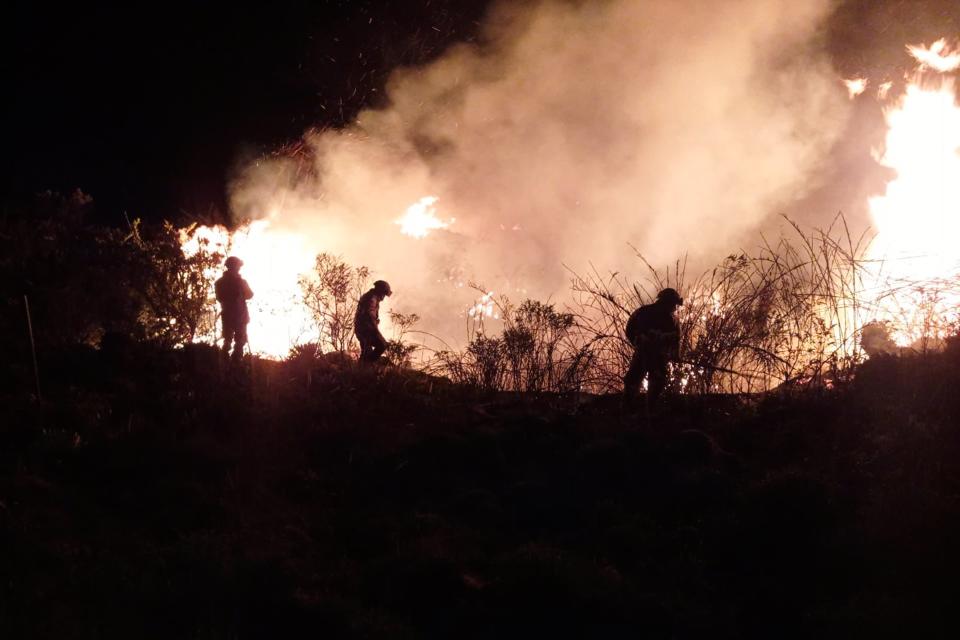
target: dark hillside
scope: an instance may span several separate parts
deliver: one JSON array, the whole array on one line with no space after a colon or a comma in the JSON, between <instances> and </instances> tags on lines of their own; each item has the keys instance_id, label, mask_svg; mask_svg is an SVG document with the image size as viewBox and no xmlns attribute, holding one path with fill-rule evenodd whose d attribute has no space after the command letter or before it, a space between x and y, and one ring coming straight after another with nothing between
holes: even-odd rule
<instances>
[{"instance_id":1,"label":"dark hillside","mask_svg":"<svg viewBox=\"0 0 960 640\"><path fill-rule=\"evenodd\" d=\"M505 637L688 637L945 636L954 627L953 584L960 568L960 482L956 462L960 456L960 353L870 361L848 387L829 391L802 389L759 398L675 397L651 415L614 397L532 396L481 393L411 372L362 370L337 359L255 363L242 376L220 371L215 351L200 347L171 351L128 345L105 350L75 349L40 363L47 374L42 407L29 400L29 378L13 372L0 434L0 636L6 638Z\"/></svg>"}]
</instances>

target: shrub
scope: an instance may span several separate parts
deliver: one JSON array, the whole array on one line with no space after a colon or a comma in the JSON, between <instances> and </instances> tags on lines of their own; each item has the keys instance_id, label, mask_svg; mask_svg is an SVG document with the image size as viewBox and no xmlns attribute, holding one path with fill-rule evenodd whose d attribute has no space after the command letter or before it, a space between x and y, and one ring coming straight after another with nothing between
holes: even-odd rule
<instances>
[{"instance_id":1,"label":"shrub","mask_svg":"<svg viewBox=\"0 0 960 640\"><path fill-rule=\"evenodd\" d=\"M22 321L24 295L29 299L37 344L41 348L58 348L72 344L98 345L106 333L139 340L152 340L167 346L186 344L217 319L211 311L207 272L219 263L221 256L204 247L189 258L181 251L179 232L169 223L150 228L134 219L125 230L91 224L92 199L78 191L67 198L55 193L41 194L33 208L14 214L8 213L0 222L0 277L5 306L18 309L17 320ZM4 328L19 335L22 326Z\"/></svg>"},{"instance_id":2,"label":"shrub","mask_svg":"<svg viewBox=\"0 0 960 640\"><path fill-rule=\"evenodd\" d=\"M304 303L311 312L318 328L319 341L316 345L317 352L330 351L345 353L358 352L354 336L354 316L360 298L368 287L370 272L366 266L353 267L338 257L323 253L317 256L313 273L300 279ZM411 365L412 356L418 347L403 342L404 334L420 320L417 314L404 314L391 311L390 316L395 335L388 343L385 355L387 361L393 365L407 367Z\"/></svg>"},{"instance_id":3,"label":"shrub","mask_svg":"<svg viewBox=\"0 0 960 640\"><path fill-rule=\"evenodd\" d=\"M351 266L338 257L325 253L317 255L313 273L300 279L304 303L311 312L318 327L320 338L319 343L321 349L345 352L350 350L354 332L354 315L359 299L366 288L370 273L368 268Z\"/></svg>"}]
</instances>

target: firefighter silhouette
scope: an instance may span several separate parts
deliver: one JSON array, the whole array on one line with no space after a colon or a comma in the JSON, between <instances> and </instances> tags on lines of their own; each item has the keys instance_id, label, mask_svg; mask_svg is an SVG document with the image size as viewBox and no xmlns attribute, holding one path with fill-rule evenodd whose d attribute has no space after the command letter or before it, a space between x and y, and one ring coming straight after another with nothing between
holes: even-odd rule
<instances>
[{"instance_id":1,"label":"firefighter silhouette","mask_svg":"<svg viewBox=\"0 0 960 640\"><path fill-rule=\"evenodd\" d=\"M635 349L627 372L624 378L624 394L629 395L636 395L644 378L648 376L648 399L655 400L661 395L666 385L669 361L679 358L679 327L674 314L677 307L683 304L683 300L675 289L667 288L660 291L654 303L641 306L632 313L626 325L625 335Z\"/></svg>"},{"instance_id":2,"label":"firefighter silhouette","mask_svg":"<svg viewBox=\"0 0 960 640\"><path fill-rule=\"evenodd\" d=\"M379 307L382 300L392 294L391 286L385 281L379 280L374 283L372 288L361 296L359 300L354 320L354 330L361 347L360 362L366 364L377 363L387 347L387 342L379 330Z\"/></svg>"},{"instance_id":3,"label":"firefighter silhouette","mask_svg":"<svg viewBox=\"0 0 960 640\"><path fill-rule=\"evenodd\" d=\"M244 263L239 258L232 256L227 258L224 264L226 271L215 283L215 289L216 297L221 306L221 313L223 340L222 350L224 354L229 354L233 344L232 360L237 363L242 357L243 349L247 341L247 325L250 319L246 301L253 297L253 293L247 282L240 275L240 269Z\"/></svg>"}]
</instances>

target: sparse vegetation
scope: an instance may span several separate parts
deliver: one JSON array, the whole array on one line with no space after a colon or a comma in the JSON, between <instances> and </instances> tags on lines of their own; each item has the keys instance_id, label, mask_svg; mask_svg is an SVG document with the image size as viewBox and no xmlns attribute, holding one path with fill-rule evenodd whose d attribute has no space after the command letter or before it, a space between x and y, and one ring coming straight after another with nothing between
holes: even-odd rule
<instances>
[{"instance_id":1,"label":"sparse vegetation","mask_svg":"<svg viewBox=\"0 0 960 640\"><path fill-rule=\"evenodd\" d=\"M791 383L832 384L844 379L862 359L858 332L868 310L860 296L863 286L862 241L854 242L839 218L840 234L833 229L807 232L793 225L794 236L763 244L756 253L731 255L715 268L688 283L683 263L672 272L661 273L645 262L649 273L645 288L619 277L603 279L597 274L574 278L583 329L590 334L602 358L597 358L607 376L620 371L630 356L621 329L631 309L651 300L657 290L669 285L685 292L686 303L678 312L682 338L682 363L672 369L671 388L688 393L756 392Z\"/></svg>"},{"instance_id":2,"label":"sparse vegetation","mask_svg":"<svg viewBox=\"0 0 960 640\"><path fill-rule=\"evenodd\" d=\"M407 368L411 367L413 357L419 346L404 341L406 334L420 321L420 316L414 313L406 314L390 310L389 316L394 335L393 339L388 340L387 348L384 354L384 358L395 367Z\"/></svg>"},{"instance_id":3,"label":"sparse vegetation","mask_svg":"<svg viewBox=\"0 0 960 640\"><path fill-rule=\"evenodd\" d=\"M853 237L841 215L829 229L807 231L790 222L791 234L772 242L765 241L756 252L730 255L716 267L690 280L683 262L661 272L637 254L647 276L638 282L619 274L604 275L598 271L572 277L573 300L562 313L550 305L528 300L515 309L505 297L495 301L504 325L500 333L491 333L481 317L472 326L472 340L463 354L444 352L438 355L439 370L457 381L502 390L563 392L577 389L601 394L618 391L632 352L623 332L630 311L653 300L658 290L670 286L684 292L686 302L677 313L681 329L681 362L673 364L668 387L676 394L759 393L784 385L831 386L847 382L870 353L904 352L890 338L891 331L908 329L915 346L906 351L924 351L943 344L943 336L957 333L956 313L945 313L944 299L960 299L958 281L882 283L890 289L865 295L869 274L881 268L864 260L866 239Z\"/></svg>"},{"instance_id":4,"label":"sparse vegetation","mask_svg":"<svg viewBox=\"0 0 960 640\"><path fill-rule=\"evenodd\" d=\"M370 273L366 267L353 267L338 257L323 253L317 256L313 273L301 278L300 282L304 303L312 313L320 335L319 349L326 351L350 352L354 334L354 315L359 298L366 290Z\"/></svg>"},{"instance_id":5,"label":"sparse vegetation","mask_svg":"<svg viewBox=\"0 0 960 640\"><path fill-rule=\"evenodd\" d=\"M731 258L687 285L683 265L638 284L596 273L575 279L573 308L534 301L495 300L503 331L494 332L477 317L465 352L442 352L427 363L443 377L410 369L413 315L392 315L391 367L361 369L349 353L353 306L368 274L327 256L311 286L326 342L296 347L283 363L252 359L246 368L227 368L211 346L184 344L210 317L197 278L218 258L181 259L172 228L108 230L84 222L84 198L48 199L43 215L2 220L5 367L0 392L0 634L4 637L285 637L319 632L338 637L691 636L954 635L952 583L960 564L953 540L960 534L954 461L960 453L960 347L912 352L891 347L890 325L849 323L852 314L871 310L847 294L859 267L854 250L818 233ZM626 313L666 283L684 289L684 362L673 371L673 393L661 408L588 393L616 391L629 353L621 332ZM21 302L26 292L35 311L43 401L36 397ZM717 394L775 388L767 394ZM864 362L857 349L874 350Z\"/></svg>"},{"instance_id":6,"label":"sparse vegetation","mask_svg":"<svg viewBox=\"0 0 960 640\"><path fill-rule=\"evenodd\" d=\"M78 344L97 345L106 334L168 346L185 345L215 325L217 316L207 284L210 272L224 258L204 246L190 258L181 251L179 231L169 223L151 228L134 219L121 229L100 226L89 221L91 199L79 191L67 197L52 193L42 194L31 212L7 212L0 220L0 278L3 302L12 312L4 315L2 330L14 349L19 341L12 337L22 335L24 295L30 302L36 326L35 336L42 349L59 349Z\"/></svg>"},{"instance_id":7,"label":"sparse vegetation","mask_svg":"<svg viewBox=\"0 0 960 640\"><path fill-rule=\"evenodd\" d=\"M650 418L641 405L621 405L619 398L487 392L406 370L362 368L336 354L302 356L283 363L255 360L247 372L220 371L216 349L199 345L169 352L135 344L126 352L79 349L59 379L49 380L43 405L29 400L29 376L0 395L6 414L0 429L0 631L6 637L251 637L322 632L342 637L499 637L534 631L567 638L589 635L718 636L886 635L892 628L926 636L947 634L955 625L951 587L960 562L952 541L960 531L953 462L960 453L959 352L870 360L844 388L759 397L677 396Z\"/></svg>"},{"instance_id":8,"label":"sparse vegetation","mask_svg":"<svg viewBox=\"0 0 960 640\"><path fill-rule=\"evenodd\" d=\"M558 311L554 305L527 299L515 308L505 296L490 301L498 310L497 316L504 323L500 336L489 336L486 331L483 314L475 315L470 326L470 340L465 352L441 351L428 365L427 370L445 375L462 384L467 384L490 390L507 390L532 393L580 391L590 363L590 352L580 346L575 316L571 313Z\"/></svg>"}]
</instances>

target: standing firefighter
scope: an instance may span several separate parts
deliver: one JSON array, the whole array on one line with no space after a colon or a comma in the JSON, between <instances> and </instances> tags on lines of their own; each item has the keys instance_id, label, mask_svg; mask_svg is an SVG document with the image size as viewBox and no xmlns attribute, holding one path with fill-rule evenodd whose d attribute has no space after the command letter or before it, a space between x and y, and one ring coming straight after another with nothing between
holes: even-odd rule
<instances>
[{"instance_id":1,"label":"standing firefighter","mask_svg":"<svg viewBox=\"0 0 960 640\"><path fill-rule=\"evenodd\" d=\"M624 394L635 395L644 377L649 374L648 395L649 400L656 400L665 388L668 370L668 361L679 359L679 327L674 314L677 307L683 304L683 300L674 288L666 288L659 292L654 303L640 307L631 314L626 326L626 336L635 349L628 371L624 377Z\"/></svg>"},{"instance_id":2,"label":"standing firefighter","mask_svg":"<svg viewBox=\"0 0 960 640\"><path fill-rule=\"evenodd\" d=\"M253 293L247 282L240 275L239 271L243 263L239 258L231 256L226 259L225 263L226 271L215 283L215 291L216 297L221 306L223 341L222 349L224 354L230 354L231 342L233 346L232 360L238 361L242 358L243 348L247 341L247 325L249 321L249 314L246 301L253 297Z\"/></svg>"},{"instance_id":3,"label":"standing firefighter","mask_svg":"<svg viewBox=\"0 0 960 640\"><path fill-rule=\"evenodd\" d=\"M389 284L382 280L374 282L373 288L360 297L354 320L354 329L361 346L360 363L376 363L386 349L387 342L379 330L379 306L383 299L391 295L392 291Z\"/></svg>"}]
</instances>

